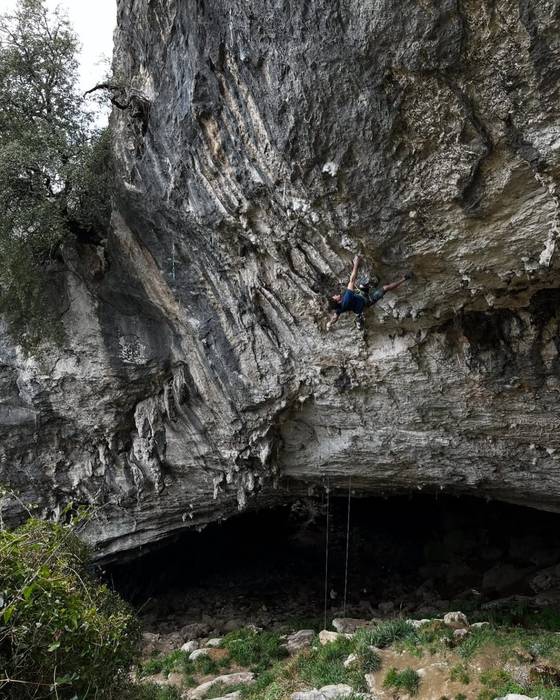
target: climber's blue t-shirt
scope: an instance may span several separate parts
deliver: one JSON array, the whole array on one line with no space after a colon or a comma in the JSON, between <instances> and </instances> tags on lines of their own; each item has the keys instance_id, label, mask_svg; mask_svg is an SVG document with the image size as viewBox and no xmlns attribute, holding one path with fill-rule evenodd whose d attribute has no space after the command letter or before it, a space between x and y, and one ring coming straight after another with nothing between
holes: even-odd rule
<instances>
[{"instance_id":1,"label":"climber's blue t-shirt","mask_svg":"<svg viewBox=\"0 0 560 700\"><path fill-rule=\"evenodd\" d=\"M355 292L347 288L336 311L337 316L348 311L352 311L356 314L361 314L368 301L364 295ZM369 296L369 303L374 304L384 296L383 288L380 288L373 291Z\"/></svg>"}]
</instances>

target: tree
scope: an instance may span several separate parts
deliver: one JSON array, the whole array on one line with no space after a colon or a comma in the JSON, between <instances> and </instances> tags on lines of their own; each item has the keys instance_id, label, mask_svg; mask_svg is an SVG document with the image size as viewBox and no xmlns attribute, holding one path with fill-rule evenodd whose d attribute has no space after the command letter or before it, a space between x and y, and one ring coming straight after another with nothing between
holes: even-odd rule
<instances>
[{"instance_id":1,"label":"tree","mask_svg":"<svg viewBox=\"0 0 560 700\"><path fill-rule=\"evenodd\" d=\"M107 192L111 171L107 134L94 129L92 115L84 110L78 88L77 38L67 19L59 10L49 12L43 0L20 0L14 13L0 16L0 311L6 316L15 339L28 350L59 336L61 327L55 304L48 306L49 273L57 259L62 241L71 236L84 240L100 239L108 225L109 203Z\"/></svg>"},{"instance_id":2,"label":"tree","mask_svg":"<svg viewBox=\"0 0 560 700\"><path fill-rule=\"evenodd\" d=\"M89 573L87 550L75 534L75 524L64 525L48 523L31 518L22 527L12 531L0 528L0 697L15 700L56 698L60 700L74 698L107 698L140 697L133 694L128 678L130 668L138 656L139 625L131 608Z\"/></svg>"}]
</instances>

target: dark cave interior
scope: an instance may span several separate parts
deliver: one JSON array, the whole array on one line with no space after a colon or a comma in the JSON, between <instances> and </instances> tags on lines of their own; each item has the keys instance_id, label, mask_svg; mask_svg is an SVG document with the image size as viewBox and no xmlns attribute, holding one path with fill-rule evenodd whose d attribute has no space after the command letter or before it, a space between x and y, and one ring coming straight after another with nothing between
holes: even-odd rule
<instances>
[{"instance_id":1,"label":"dark cave interior","mask_svg":"<svg viewBox=\"0 0 560 700\"><path fill-rule=\"evenodd\" d=\"M348 496L334 492L329 499L327 611L328 618L344 615L369 618L398 614L417 616L450 609L492 608L501 604L552 608L560 602L560 515L494 501L467 498L416 496L384 499L352 497L348 546L347 608L344 603L348 509ZM178 619L188 622L204 620L211 631L219 632L226 620L241 620L268 627L279 627L288 620L315 620L317 625L324 615L327 505L324 499L304 499L270 510L245 513L219 524L210 525L201 532L189 531L128 563L106 567L103 575L141 612L146 624L176 625Z\"/></svg>"}]
</instances>

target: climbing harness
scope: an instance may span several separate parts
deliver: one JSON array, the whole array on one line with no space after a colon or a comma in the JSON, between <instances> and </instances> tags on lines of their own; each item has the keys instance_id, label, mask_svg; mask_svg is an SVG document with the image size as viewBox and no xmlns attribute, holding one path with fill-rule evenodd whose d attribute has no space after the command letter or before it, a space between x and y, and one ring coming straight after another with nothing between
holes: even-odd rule
<instances>
[{"instance_id":1,"label":"climbing harness","mask_svg":"<svg viewBox=\"0 0 560 700\"><path fill-rule=\"evenodd\" d=\"M351 504L351 493L352 475L349 476L347 509L347 521L346 544L345 569L344 595L343 608L343 616L346 617L348 582L349 555L350 535L350 526Z\"/></svg>"}]
</instances>

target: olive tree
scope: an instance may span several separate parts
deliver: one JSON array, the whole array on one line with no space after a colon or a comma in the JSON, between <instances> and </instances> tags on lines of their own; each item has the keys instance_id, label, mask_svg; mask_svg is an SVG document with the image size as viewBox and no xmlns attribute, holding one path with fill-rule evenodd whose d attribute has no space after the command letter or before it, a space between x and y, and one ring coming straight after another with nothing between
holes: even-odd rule
<instances>
[{"instance_id":1,"label":"olive tree","mask_svg":"<svg viewBox=\"0 0 560 700\"><path fill-rule=\"evenodd\" d=\"M14 13L0 15L0 311L7 319L15 339L30 351L46 340L56 339L60 335L59 304L47 303L49 273L58 260L62 242L69 237L99 240L108 224L109 209L110 151L107 134L95 129L93 115L84 109L78 87L77 37L67 19L59 10L49 11L44 0L19 0Z\"/></svg>"}]
</instances>

